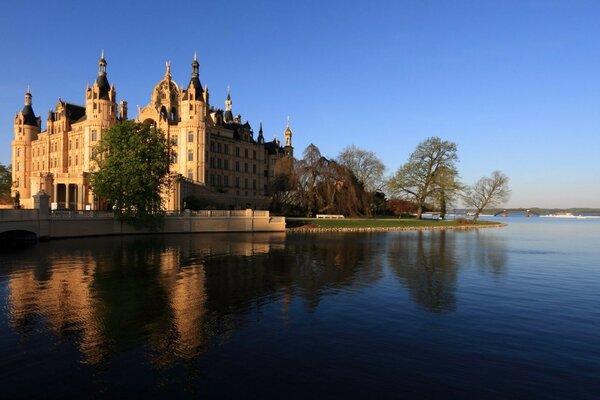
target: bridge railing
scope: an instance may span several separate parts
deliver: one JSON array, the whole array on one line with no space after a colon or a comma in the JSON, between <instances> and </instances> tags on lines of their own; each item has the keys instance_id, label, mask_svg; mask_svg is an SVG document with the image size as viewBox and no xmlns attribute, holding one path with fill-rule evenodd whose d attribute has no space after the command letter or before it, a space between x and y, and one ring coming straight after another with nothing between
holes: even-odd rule
<instances>
[{"instance_id":1,"label":"bridge railing","mask_svg":"<svg viewBox=\"0 0 600 400\"><path fill-rule=\"evenodd\" d=\"M39 214L37 209L16 209L12 210L0 210L0 220L28 220L37 219Z\"/></svg>"}]
</instances>

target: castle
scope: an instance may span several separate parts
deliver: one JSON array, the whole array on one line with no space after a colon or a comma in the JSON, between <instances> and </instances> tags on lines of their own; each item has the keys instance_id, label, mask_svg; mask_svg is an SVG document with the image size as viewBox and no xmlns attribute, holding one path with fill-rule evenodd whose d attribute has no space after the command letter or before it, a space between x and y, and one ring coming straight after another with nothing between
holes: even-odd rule
<instances>
[{"instance_id":1,"label":"castle","mask_svg":"<svg viewBox=\"0 0 600 400\"><path fill-rule=\"evenodd\" d=\"M180 88L172 78L169 62L162 80L153 87L150 103L138 110L136 121L151 124L163 131L172 147L173 152L171 170L176 177L165 197L167 209L180 210L187 195L204 198L222 207L237 208L269 206L268 187L274 176L274 167L277 160L286 155L293 156L292 137L289 121L284 133L284 145L277 139L265 141L261 123L256 139L249 122L242 123L241 115L233 115L231 95L228 91L224 110L210 106L208 86L203 88L199 78L199 64L194 54L190 81L186 88ZM85 106L76 105L59 99L55 109L48 113L46 130L42 131L41 117L35 115L32 105L32 96L28 87L23 109L15 115L12 148L13 181L12 196L20 199L21 207L33 208L33 196L40 191L48 193L53 209L85 210L106 209L109 204L95 196L90 185L90 174L94 169L93 153L103 131L128 118L127 101L117 102L115 86L110 84L107 77L107 64L103 53L99 61L98 75L93 85L85 88Z\"/></svg>"}]
</instances>

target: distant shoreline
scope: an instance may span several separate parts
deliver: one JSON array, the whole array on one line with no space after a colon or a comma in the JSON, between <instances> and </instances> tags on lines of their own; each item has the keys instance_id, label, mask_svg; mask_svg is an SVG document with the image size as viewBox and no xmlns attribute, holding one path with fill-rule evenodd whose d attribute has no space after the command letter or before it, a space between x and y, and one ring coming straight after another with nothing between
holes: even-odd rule
<instances>
[{"instance_id":1,"label":"distant shoreline","mask_svg":"<svg viewBox=\"0 0 600 400\"><path fill-rule=\"evenodd\" d=\"M483 228L495 228L506 227L507 223L492 223L488 224L467 225L439 226L432 226L384 227L326 227L304 226L290 228L286 228L286 233L356 233L377 232L400 231L431 231L454 230L469 230Z\"/></svg>"}]
</instances>

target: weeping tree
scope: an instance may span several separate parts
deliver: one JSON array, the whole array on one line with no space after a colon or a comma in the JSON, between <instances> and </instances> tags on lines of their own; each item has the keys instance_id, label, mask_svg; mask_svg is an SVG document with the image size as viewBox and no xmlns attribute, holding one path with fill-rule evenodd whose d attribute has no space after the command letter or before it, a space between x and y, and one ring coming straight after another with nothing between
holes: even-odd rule
<instances>
[{"instance_id":1,"label":"weeping tree","mask_svg":"<svg viewBox=\"0 0 600 400\"><path fill-rule=\"evenodd\" d=\"M303 153L303 159L299 161L296 169L298 177L298 187L297 191L299 200L303 207L309 214L320 213L340 214L356 216L369 214L369 197L362 184L350 169L334 161L322 156L316 145L310 144Z\"/></svg>"},{"instance_id":2,"label":"weeping tree","mask_svg":"<svg viewBox=\"0 0 600 400\"><path fill-rule=\"evenodd\" d=\"M91 184L94 194L105 199L112 204L117 216L137 227L156 228L160 223L165 210L164 198L161 194L166 193L170 181L169 170L171 157L169 144L163 132L149 124L144 124L131 121L124 121L103 132L101 140L93 149L93 160L96 165L91 175Z\"/></svg>"},{"instance_id":3,"label":"weeping tree","mask_svg":"<svg viewBox=\"0 0 600 400\"><path fill-rule=\"evenodd\" d=\"M505 202L509 199L511 191L508 185L509 179L506 175L499 171L494 171L490 177L481 177L473 186L466 187L462 196L463 201L467 207L475 209L473 221L477 221L482 211L487 207L493 207Z\"/></svg>"},{"instance_id":4,"label":"weeping tree","mask_svg":"<svg viewBox=\"0 0 600 400\"><path fill-rule=\"evenodd\" d=\"M456 143L444 141L438 137L431 137L420 143L410 156L408 161L400 167L388 182L388 189L393 195L413 202L417 209L417 218L420 219L427 202L438 200L443 205L446 201L446 197L454 183L458 176L456 165L458 160Z\"/></svg>"}]
</instances>

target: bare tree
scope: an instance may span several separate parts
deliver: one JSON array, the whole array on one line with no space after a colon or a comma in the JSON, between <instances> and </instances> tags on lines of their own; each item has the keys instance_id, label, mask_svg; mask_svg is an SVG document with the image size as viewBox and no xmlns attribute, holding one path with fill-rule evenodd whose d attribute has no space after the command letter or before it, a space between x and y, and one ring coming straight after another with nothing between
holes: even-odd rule
<instances>
[{"instance_id":1,"label":"bare tree","mask_svg":"<svg viewBox=\"0 0 600 400\"><path fill-rule=\"evenodd\" d=\"M417 208L417 218L420 219L426 202L439 192L440 184L451 177L455 180L458 176L455 164L458 160L456 143L444 141L438 137L432 137L420 143L410 156L408 162L401 166L388 182L388 189L392 194L413 201Z\"/></svg>"},{"instance_id":2,"label":"bare tree","mask_svg":"<svg viewBox=\"0 0 600 400\"><path fill-rule=\"evenodd\" d=\"M462 197L466 206L475 208L475 213L473 221L476 221L483 210L487 207L492 207L500 204L508 200L511 192L508 185L509 179L506 175L499 171L494 171L490 177L483 177L477 181L474 185L466 188Z\"/></svg>"},{"instance_id":3,"label":"bare tree","mask_svg":"<svg viewBox=\"0 0 600 400\"><path fill-rule=\"evenodd\" d=\"M374 152L358 148L354 145L350 145L343 150L339 155L337 159L338 163L348 168L356 177L360 183L362 183L367 192L373 192L380 191L384 185L384 181L383 177L385 172L385 166L379 159Z\"/></svg>"}]
</instances>

